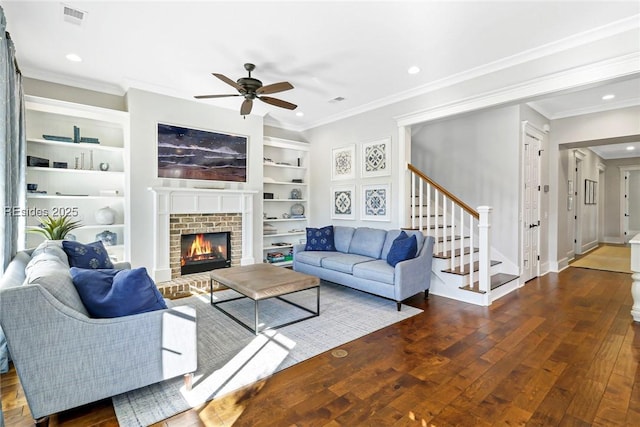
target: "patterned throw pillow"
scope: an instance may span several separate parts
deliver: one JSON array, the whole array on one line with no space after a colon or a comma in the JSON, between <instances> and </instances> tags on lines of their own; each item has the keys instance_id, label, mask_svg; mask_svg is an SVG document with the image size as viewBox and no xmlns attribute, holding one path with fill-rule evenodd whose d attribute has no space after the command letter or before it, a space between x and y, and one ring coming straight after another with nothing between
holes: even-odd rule
<instances>
[{"instance_id":1,"label":"patterned throw pillow","mask_svg":"<svg viewBox=\"0 0 640 427\"><path fill-rule=\"evenodd\" d=\"M415 235L408 236L405 231L402 231L398 237L394 240L387 256L387 263L394 267L398 263L415 257L417 252L417 239Z\"/></svg>"},{"instance_id":2,"label":"patterned throw pillow","mask_svg":"<svg viewBox=\"0 0 640 427\"><path fill-rule=\"evenodd\" d=\"M89 269L109 269L114 267L101 240L88 244L84 244L74 241L63 241L62 243L65 254L66 252L71 267L75 267Z\"/></svg>"},{"instance_id":3,"label":"patterned throw pillow","mask_svg":"<svg viewBox=\"0 0 640 427\"><path fill-rule=\"evenodd\" d=\"M306 242L305 251L335 251L333 226L329 225L321 228L306 228Z\"/></svg>"}]
</instances>

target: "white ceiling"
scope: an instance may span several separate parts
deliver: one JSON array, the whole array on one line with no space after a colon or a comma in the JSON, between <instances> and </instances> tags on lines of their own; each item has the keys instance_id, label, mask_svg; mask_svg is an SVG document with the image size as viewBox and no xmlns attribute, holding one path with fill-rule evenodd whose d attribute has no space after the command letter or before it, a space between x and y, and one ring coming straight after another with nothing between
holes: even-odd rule
<instances>
[{"instance_id":1,"label":"white ceiling","mask_svg":"<svg viewBox=\"0 0 640 427\"><path fill-rule=\"evenodd\" d=\"M300 106L294 112L256 102L253 113L265 115L265 123L301 130L361 111L422 93L426 87L455 75L475 70L520 53L621 20L640 16L640 2L554 1L539 2L381 1L251 2L191 1L67 1L68 5L86 12L84 21L79 25L64 21L60 1L2 1L7 19L7 28L15 44L18 62L25 76L116 94L123 94L132 87L189 99L201 94L234 93L234 89L212 76L213 71L235 79L246 75L242 63L251 62L258 66L253 75L265 84L288 80L295 86L294 90L272 95ZM536 101L537 107L553 115L593 108L580 99L568 95L554 99ZM241 97L196 101L239 111ZM637 81L623 91L631 93L638 104L639 92ZM64 59L69 52L79 54L84 61L76 63ZM415 64L423 70L417 75L408 75L407 68ZM329 102L336 97L345 97L343 102Z\"/></svg>"}]
</instances>

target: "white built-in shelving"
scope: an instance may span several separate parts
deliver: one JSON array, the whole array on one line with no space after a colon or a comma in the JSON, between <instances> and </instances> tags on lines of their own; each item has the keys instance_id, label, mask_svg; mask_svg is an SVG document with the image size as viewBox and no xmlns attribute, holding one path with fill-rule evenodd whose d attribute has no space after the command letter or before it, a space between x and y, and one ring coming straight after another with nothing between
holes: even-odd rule
<instances>
[{"instance_id":1,"label":"white built-in shelving","mask_svg":"<svg viewBox=\"0 0 640 427\"><path fill-rule=\"evenodd\" d=\"M27 184L37 184L36 192L27 192L27 207L33 212L55 215L68 212L84 226L71 232L77 240L86 243L93 242L102 231L109 231L117 234L117 245L107 246L110 255L118 260L129 259L129 243L130 239L128 177L129 114L126 112L32 96L25 96L27 147L27 156L48 160L50 166L27 166ZM115 223L107 225L97 224L95 217L96 210L108 206L116 211ZM99 143L83 142L78 143L45 139L44 134L74 139L74 126L78 128L81 137L97 138ZM34 247L43 240L41 235L27 232L26 247ZM38 223L36 215L28 215L27 226L33 226ZM109 166L101 171L101 164Z\"/></svg>"},{"instance_id":2,"label":"white built-in shelving","mask_svg":"<svg viewBox=\"0 0 640 427\"><path fill-rule=\"evenodd\" d=\"M265 262L269 262L267 255L277 253L289 255L294 245L304 241L309 219L308 199L309 195L309 147L308 143L269 137L265 137L264 146L263 181L263 257ZM285 261L273 262L273 265L288 266L292 264L291 259ZM291 217L302 211L302 217ZM270 230L272 234L265 234Z\"/></svg>"}]
</instances>

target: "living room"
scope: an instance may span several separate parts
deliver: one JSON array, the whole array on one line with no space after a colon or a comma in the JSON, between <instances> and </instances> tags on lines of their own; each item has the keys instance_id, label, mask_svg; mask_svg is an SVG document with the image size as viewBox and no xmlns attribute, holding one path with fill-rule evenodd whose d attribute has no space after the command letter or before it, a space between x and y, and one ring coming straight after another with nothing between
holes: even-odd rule
<instances>
[{"instance_id":1,"label":"living room","mask_svg":"<svg viewBox=\"0 0 640 427\"><path fill-rule=\"evenodd\" d=\"M492 225L493 249L502 255L507 272L519 273L523 263L519 189L521 154L519 146L508 142L521 140L521 122L525 119L540 129L549 128L541 162L541 184L550 188L541 195L540 267L535 277L561 272L580 250L589 251L596 242L623 243L622 230L606 235L607 240L584 232L584 245L576 250L572 211L568 211L566 189L574 161L563 144L640 135L637 103L593 114L584 121L608 125L591 127L586 135L584 123L569 123L572 119L546 116L528 104L547 97L638 77L638 5L624 1L614 7L599 2L586 8L589 18L568 18L571 8L562 2L546 6L558 9L559 17L548 17L549 37L511 47L508 54L475 63L469 50L463 51L470 63L451 70L445 66L454 54L454 46L439 51L438 61L421 59L422 75L437 63L440 68L418 85L402 66L402 85L379 96L361 97L357 91L346 91L351 81L373 72L384 60L384 56L358 56L356 46L333 47L330 58L314 43L313 56L293 47L276 31L268 37L252 37L247 43L211 41L209 49L229 59L214 58L196 68L188 64L191 54L167 55L162 61L182 62L189 73L180 74L156 68L168 80L145 80L122 71L123 81L94 81L95 76L72 71L64 77L59 69L47 74L45 65L26 55L25 44L44 40L38 36L28 39L42 18L34 9L21 14L21 5L10 1L3 4L27 96L123 111L128 117L126 145L127 171L125 248L121 259L155 273L166 267L157 263L154 189L184 190L203 186L212 191L248 192L252 202L249 231L247 263L263 260L263 214L273 214L263 207L265 138L283 139L308 143L309 193L306 216L310 227L321 227L329 224L390 229L408 226L406 163L411 162L472 206L490 205L494 210ZM158 176L156 166L158 122L248 137L246 183L175 180ZM354 145L358 153L364 143L382 139L390 140L391 174L373 179L355 178L349 183L358 189L370 183L389 185L391 211L386 221L363 220L358 209L354 219L336 219L330 212L331 190L338 184L331 178L332 151ZM254 76L268 83L291 80L295 89L275 95L299 105L303 119L271 105L254 105L255 113L239 115L240 100L194 100L192 96L207 93L232 93L234 89L210 75L213 71L235 79L246 74L242 63L256 61ZM370 39L392 50L395 43L412 53L420 44L407 41L424 35L396 31L381 23L387 3L381 3L368 15L355 3L341 5L369 26L381 28L379 34L366 33ZM294 5L267 2L250 6L259 12L291 6L290 17L340 15L335 4ZM450 124L449 133L466 119L481 136L471 144L461 144L464 136L450 144L429 140ZM78 1L72 5L87 12L88 20L77 28L63 21L55 4L57 25L76 36L96 23L105 8ZM481 34L489 41L502 38L515 28L508 26L492 32L482 27L467 33L455 33L463 39ZM584 177L598 181L597 158L589 151L584 161ZM297 99L296 90L316 93L324 105L318 109ZM237 6L217 2L208 15L235 15ZM353 61L358 72L333 70L328 63ZM526 22L512 4L505 4L493 24L511 13ZM457 3L457 19L471 20L472 14L461 12L469 4ZM313 87L314 77L319 82L340 80L333 88ZM141 59L130 52L124 57L122 69ZM401 6L401 13L425 6L411 1ZM128 37L145 39L151 35L135 32ZM377 85L369 82L369 88L358 87L363 94ZM570 28L561 29L562 16L566 18ZM459 160L455 165L432 159ZM151 45L163 45L161 37ZM343 95L346 101L333 101Z\"/></svg>"}]
</instances>

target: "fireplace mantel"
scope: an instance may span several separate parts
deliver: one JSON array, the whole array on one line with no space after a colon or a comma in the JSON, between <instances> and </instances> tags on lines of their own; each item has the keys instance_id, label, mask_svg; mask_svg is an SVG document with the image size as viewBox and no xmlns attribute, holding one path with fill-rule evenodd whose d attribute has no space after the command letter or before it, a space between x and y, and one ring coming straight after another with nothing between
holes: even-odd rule
<instances>
[{"instance_id":1,"label":"fireplace mantel","mask_svg":"<svg viewBox=\"0 0 640 427\"><path fill-rule=\"evenodd\" d=\"M148 189L154 193L154 256L153 277L156 282L171 281L171 272L169 260L169 218L171 214L224 213L242 213L242 257L240 261L241 266L255 263L253 252L253 220L252 216L253 198L257 191L247 190L233 190L165 187L152 187Z\"/></svg>"}]
</instances>

